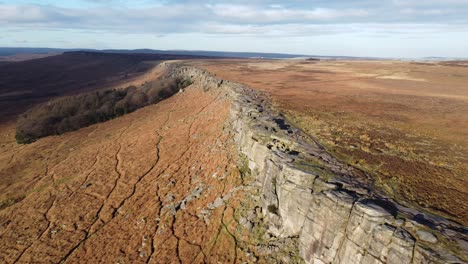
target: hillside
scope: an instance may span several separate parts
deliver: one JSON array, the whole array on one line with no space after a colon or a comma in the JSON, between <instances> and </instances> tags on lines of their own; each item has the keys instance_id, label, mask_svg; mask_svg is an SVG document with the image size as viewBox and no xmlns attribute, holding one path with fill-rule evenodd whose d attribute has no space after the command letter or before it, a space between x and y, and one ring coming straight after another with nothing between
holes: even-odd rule
<instances>
[{"instance_id":1,"label":"hillside","mask_svg":"<svg viewBox=\"0 0 468 264\"><path fill-rule=\"evenodd\" d=\"M0 106L3 110L0 121L13 117L27 109L31 106L58 96L74 94L103 88L125 82L145 73L161 60L192 59L197 58L192 56L149 54L121 54L86 52L67 52L63 54L39 59L0 65Z\"/></svg>"},{"instance_id":2,"label":"hillside","mask_svg":"<svg viewBox=\"0 0 468 264\"><path fill-rule=\"evenodd\" d=\"M3 142L0 159L1 169L0 183L2 207L0 214L1 237L0 241L0 262L30 262L38 259L47 262L65 261L69 263L122 261L136 263L152 262L159 263L179 259L184 262L198 261L225 262L234 257L235 242L224 229L223 221L229 221L227 202L209 206L226 195L237 195L233 188L241 182L236 167L232 141L226 140L230 136L222 131L229 112L228 103L219 91L204 92L200 89L192 88L159 104L142 109L124 117L60 136L50 137L26 146L17 145L12 141Z\"/></svg>"}]
</instances>

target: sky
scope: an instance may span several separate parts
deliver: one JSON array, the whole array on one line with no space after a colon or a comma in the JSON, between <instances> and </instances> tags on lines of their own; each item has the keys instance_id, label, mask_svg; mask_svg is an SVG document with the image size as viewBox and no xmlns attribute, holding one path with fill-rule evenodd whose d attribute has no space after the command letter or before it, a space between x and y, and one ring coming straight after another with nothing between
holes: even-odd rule
<instances>
[{"instance_id":1,"label":"sky","mask_svg":"<svg viewBox=\"0 0 468 264\"><path fill-rule=\"evenodd\" d=\"M46 0L0 0L0 46L7 47L93 48L100 49L129 49L146 48L168 50L198 50L266 52L319 55L412 58L433 56L440 57L468 57L468 0L293 0L287 1L245 0L221 0L217 1L197 0L65 0L58 1Z\"/></svg>"}]
</instances>

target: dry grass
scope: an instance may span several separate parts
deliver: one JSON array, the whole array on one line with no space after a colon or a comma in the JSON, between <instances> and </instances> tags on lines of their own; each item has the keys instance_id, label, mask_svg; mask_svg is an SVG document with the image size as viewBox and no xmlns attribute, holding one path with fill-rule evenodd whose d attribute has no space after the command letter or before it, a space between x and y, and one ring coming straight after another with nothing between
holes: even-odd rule
<instances>
[{"instance_id":1,"label":"dry grass","mask_svg":"<svg viewBox=\"0 0 468 264\"><path fill-rule=\"evenodd\" d=\"M57 136L46 137L27 145L19 145L14 142L14 124L0 124L0 259L7 263L20 262L29 263L39 259L44 262L57 263L63 260L74 263L88 262L95 263L143 263L170 263L178 259L184 262L207 263L234 263L236 243L225 227L232 220L227 208L237 208L228 203L240 201L232 189L242 183L236 164L237 154L230 135L223 130L229 114L229 101L225 100L220 90L205 91L192 85L184 91L158 103L118 118ZM206 209L219 197L225 197L228 193L233 196L230 200L211 210ZM197 188L202 188L200 193L182 206L180 202L196 193Z\"/></svg>"},{"instance_id":2,"label":"dry grass","mask_svg":"<svg viewBox=\"0 0 468 264\"><path fill-rule=\"evenodd\" d=\"M468 223L468 209L466 205L468 198L468 98L468 68L458 64L420 64L391 61L328 61L318 62L296 61L251 61L229 60L221 64L208 61L199 64L222 77L240 82L265 91L273 98L275 103L286 112L290 120L305 131L314 136L331 152L341 159L374 175L375 186L398 199L415 203L430 210L438 212L464 223Z\"/></svg>"}]
</instances>

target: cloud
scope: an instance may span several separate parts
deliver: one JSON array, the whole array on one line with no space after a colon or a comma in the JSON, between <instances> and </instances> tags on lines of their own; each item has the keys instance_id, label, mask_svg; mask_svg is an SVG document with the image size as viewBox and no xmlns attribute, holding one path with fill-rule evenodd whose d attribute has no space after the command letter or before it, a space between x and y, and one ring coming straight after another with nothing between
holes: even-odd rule
<instances>
[{"instance_id":1,"label":"cloud","mask_svg":"<svg viewBox=\"0 0 468 264\"><path fill-rule=\"evenodd\" d=\"M154 36L165 36L172 33L192 33L237 35L261 37L310 36L319 35L360 33L372 28L373 32L384 32L387 28L398 29L398 32L410 32L413 24L419 29L426 28L430 31L436 32L440 26L449 29L457 25L468 26L467 8L460 8L460 5L468 4L468 0L423 1L409 0L393 0L383 1L377 6L374 1L362 0L339 1L333 0L325 1L313 0L305 2L300 0L284 1L245 0L229 2L225 0L212 4L191 0L157 2L141 0L134 7L121 0L99 0L93 2L113 2L106 6L100 4L81 7L70 7L53 4L0 5L0 23L5 30L57 29L127 33L148 33ZM458 8L448 4L444 6L433 6L448 1Z\"/></svg>"},{"instance_id":2,"label":"cloud","mask_svg":"<svg viewBox=\"0 0 468 264\"><path fill-rule=\"evenodd\" d=\"M314 25L292 24L270 25L244 25L230 24L209 23L202 25L203 32L210 34L217 34L230 35L254 37L277 37L275 38L293 37L314 36L332 34L348 33L352 31L353 26L341 24L325 25Z\"/></svg>"},{"instance_id":3,"label":"cloud","mask_svg":"<svg viewBox=\"0 0 468 264\"><path fill-rule=\"evenodd\" d=\"M187 12L194 11L180 6L174 6L170 9L159 7L140 9L132 9L106 8L100 7L83 9L81 8L63 8L54 6L34 5L25 5L15 6L12 5L8 6L0 6L0 23L6 26L15 27L34 28L77 29L100 30L127 31L132 31L136 30L140 32L154 31L158 32L163 31L173 30L178 28L183 29L182 25L189 25L186 18Z\"/></svg>"},{"instance_id":4,"label":"cloud","mask_svg":"<svg viewBox=\"0 0 468 264\"><path fill-rule=\"evenodd\" d=\"M394 0L392 1L395 5L400 6L430 6L439 5L443 6L468 5L468 0L423 0L425 1L417 0Z\"/></svg>"},{"instance_id":5,"label":"cloud","mask_svg":"<svg viewBox=\"0 0 468 264\"><path fill-rule=\"evenodd\" d=\"M372 7L362 4L354 8L342 7L329 7L305 5L300 8L296 6L292 7L284 5L252 0L252 4L198 4L191 1L182 2L168 2L164 4L133 7L109 6L94 6L85 8L61 7L53 5L0 5L0 24L7 27L67 28L140 32L168 33L173 32L198 32L198 27L207 22L228 25L270 25L293 24L302 25L360 23L400 23L405 22L448 23L454 21L467 23L466 13L459 9L449 8L397 7L390 8Z\"/></svg>"},{"instance_id":6,"label":"cloud","mask_svg":"<svg viewBox=\"0 0 468 264\"><path fill-rule=\"evenodd\" d=\"M401 10L401 13L407 15L420 15L435 16L446 15L455 14L458 12L454 9L420 9L410 8L406 8Z\"/></svg>"},{"instance_id":7,"label":"cloud","mask_svg":"<svg viewBox=\"0 0 468 264\"><path fill-rule=\"evenodd\" d=\"M356 17L364 17L368 15L368 11L361 9L351 9L339 10L327 8L299 9L290 9L277 5L264 8L242 5L220 4L208 5L209 9L219 18L223 19L240 21L243 23L283 23L295 21L304 23L318 21L332 21L343 18Z\"/></svg>"},{"instance_id":8,"label":"cloud","mask_svg":"<svg viewBox=\"0 0 468 264\"><path fill-rule=\"evenodd\" d=\"M254 37L285 38L294 37L315 36L334 35L339 34L346 35L367 34L383 36L408 35L416 36L421 35L455 32L468 32L468 25L458 25L458 26L439 24L434 24L429 27L425 24L403 23L384 24L380 23L359 23L337 24L324 24L314 25L292 24L270 25L247 25L225 24L213 24L207 23L202 26L203 32L210 34L218 34L240 36Z\"/></svg>"},{"instance_id":9,"label":"cloud","mask_svg":"<svg viewBox=\"0 0 468 264\"><path fill-rule=\"evenodd\" d=\"M38 6L30 5L22 5L18 6L12 5L4 5L0 7L0 21L12 23L32 22L47 19L48 15L45 10Z\"/></svg>"}]
</instances>

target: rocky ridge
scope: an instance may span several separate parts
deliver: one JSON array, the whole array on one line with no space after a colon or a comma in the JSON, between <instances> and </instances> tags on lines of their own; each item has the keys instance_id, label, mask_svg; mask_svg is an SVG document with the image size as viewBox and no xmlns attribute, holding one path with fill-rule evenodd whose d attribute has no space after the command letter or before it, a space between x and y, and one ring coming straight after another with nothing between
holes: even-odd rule
<instances>
[{"instance_id":1,"label":"rocky ridge","mask_svg":"<svg viewBox=\"0 0 468 264\"><path fill-rule=\"evenodd\" d=\"M421 210L400 204L372 188L372 180L364 173L335 159L316 141L289 124L278 110L274 109L265 95L244 85L220 79L206 71L190 66L185 66L166 62L162 67L168 67L173 75L189 78L206 89L223 89L232 98L231 117L232 127L241 157L246 169L256 180L251 184L259 189L262 219L268 227L268 235L278 240L291 239L296 241L302 258L307 263L465 263L468 259L468 240L466 227L454 222ZM247 227L251 225L248 219L242 218L241 224Z\"/></svg>"}]
</instances>

